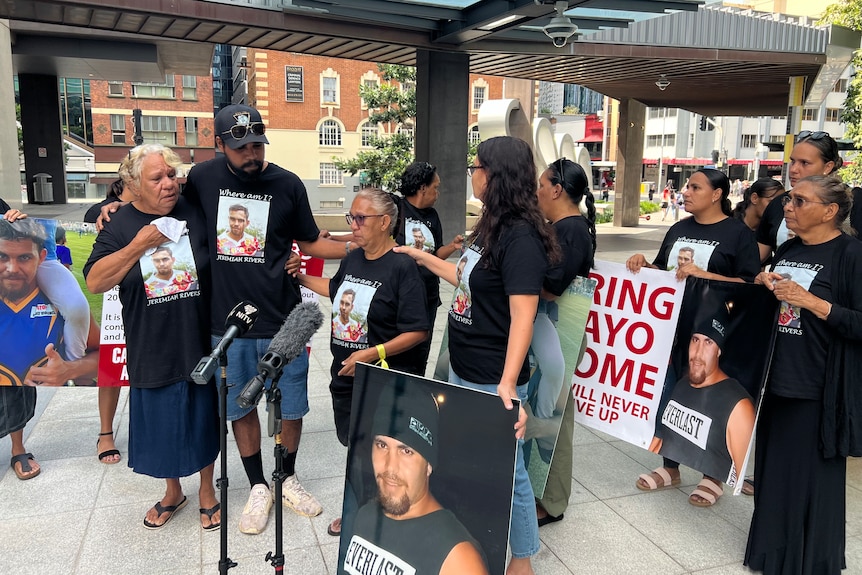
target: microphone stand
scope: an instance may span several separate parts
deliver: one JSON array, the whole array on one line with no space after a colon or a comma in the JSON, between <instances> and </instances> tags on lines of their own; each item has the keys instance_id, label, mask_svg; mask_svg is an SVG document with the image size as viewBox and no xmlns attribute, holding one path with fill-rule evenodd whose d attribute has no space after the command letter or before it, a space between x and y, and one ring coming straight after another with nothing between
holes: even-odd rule
<instances>
[{"instance_id":1,"label":"microphone stand","mask_svg":"<svg viewBox=\"0 0 862 575\"><path fill-rule=\"evenodd\" d=\"M274 485L275 513L275 551L268 552L265 558L274 568L276 574L283 574L285 559L283 552L283 519L282 496L282 485L286 475L284 471L284 459L287 448L283 446L281 435L282 422L281 415L281 392L277 385L281 375L281 369L272 379L271 387L266 390L268 409L268 435L274 438L275 444L274 448L275 466L272 476Z\"/></svg>"},{"instance_id":2,"label":"microphone stand","mask_svg":"<svg viewBox=\"0 0 862 575\"><path fill-rule=\"evenodd\" d=\"M219 358L220 372L219 396L220 400L220 453L221 457L220 476L215 483L220 491L220 508L221 512L220 535L220 552L219 575L227 575L229 569L238 566L228 556L228 533L226 528L228 513L228 486L229 482L227 472L227 416L227 353L223 353Z\"/></svg>"}]
</instances>

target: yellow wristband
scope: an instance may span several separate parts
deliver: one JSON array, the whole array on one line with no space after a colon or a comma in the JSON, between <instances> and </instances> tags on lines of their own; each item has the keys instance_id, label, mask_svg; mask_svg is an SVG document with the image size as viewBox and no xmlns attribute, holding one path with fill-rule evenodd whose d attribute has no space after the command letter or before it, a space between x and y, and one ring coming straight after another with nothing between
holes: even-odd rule
<instances>
[{"instance_id":1,"label":"yellow wristband","mask_svg":"<svg viewBox=\"0 0 862 575\"><path fill-rule=\"evenodd\" d=\"M378 353L379 359L379 365L385 369L388 369L388 364L385 359L386 359L386 355L385 348L383 344L376 345L376 349Z\"/></svg>"}]
</instances>

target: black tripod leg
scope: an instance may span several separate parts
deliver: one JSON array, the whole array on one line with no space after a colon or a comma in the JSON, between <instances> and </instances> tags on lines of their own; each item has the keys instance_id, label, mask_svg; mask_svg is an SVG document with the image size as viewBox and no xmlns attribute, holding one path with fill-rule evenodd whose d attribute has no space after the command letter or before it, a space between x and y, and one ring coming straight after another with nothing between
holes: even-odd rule
<instances>
[{"instance_id":1,"label":"black tripod leg","mask_svg":"<svg viewBox=\"0 0 862 575\"><path fill-rule=\"evenodd\" d=\"M227 575L229 569L238 565L228 557L228 534L227 529L228 507L228 483L226 454L227 432L227 384L226 380L227 354L223 354L221 358L221 373L219 389L220 405L220 455L221 459L220 476L216 482L220 492L221 521L220 526L220 552L219 575Z\"/></svg>"}]
</instances>

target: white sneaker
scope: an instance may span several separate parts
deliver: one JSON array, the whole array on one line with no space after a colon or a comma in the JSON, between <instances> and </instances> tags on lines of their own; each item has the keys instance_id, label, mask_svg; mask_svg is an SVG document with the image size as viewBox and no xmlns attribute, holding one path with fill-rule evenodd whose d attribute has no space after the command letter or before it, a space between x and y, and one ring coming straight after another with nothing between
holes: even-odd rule
<instances>
[{"instance_id":1,"label":"white sneaker","mask_svg":"<svg viewBox=\"0 0 862 575\"><path fill-rule=\"evenodd\" d=\"M241 516L239 523L239 531L245 534L260 534L266 527L268 520L269 513L273 503L272 493L267 484L256 484L252 488L248 499Z\"/></svg>"},{"instance_id":2,"label":"white sneaker","mask_svg":"<svg viewBox=\"0 0 862 575\"><path fill-rule=\"evenodd\" d=\"M306 491L304 487L300 484L296 474L286 478L283 484L282 491L283 504L291 509L299 515L307 517L314 517L322 513L322 506L315 497Z\"/></svg>"}]
</instances>

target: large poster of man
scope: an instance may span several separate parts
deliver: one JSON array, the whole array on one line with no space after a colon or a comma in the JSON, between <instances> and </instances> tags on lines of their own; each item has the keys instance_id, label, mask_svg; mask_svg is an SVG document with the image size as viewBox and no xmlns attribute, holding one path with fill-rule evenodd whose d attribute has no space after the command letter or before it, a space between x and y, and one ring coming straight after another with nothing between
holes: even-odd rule
<instances>
[{"instance_id":1,"label":"large poster of man","mask_svg":"<svg viewBox=\"0 0 862 575\"><path fill-rule=\"evenodd\" d=\"M490 573L502 575L505 569L514 469L516 442L512 431L518 412L505 410L498 396L358 363L354 385L338 574L354 575L368 573Z\"/></svg>"},{"instance_id":2,"label":"large poster of man","mask_svg":"<svg viewBox=\"0 0 862 575\"><path fill-rule=\"evenodd\" d=\"M686 285L669 375L663 395L654 437L650 450L695 469L734 487L743 476L755 421L755 406L765 380L773 342L777 301L764 286L689 278Z\"/></svg>"},{"instance_id":3,"label":"large poster of man","mask_svg":"<svg viewBox=\"0 0 862 575\"><path fill-rule=\"evenodd\" d=\"M524 448L524 456L534 493L538 499L543 496L551 463L554 455L554 449L561 427L568 396L572 392L573 375L579 359L584 336L584 331L597 281L592 278L577 277L559 299L549 303L548 315L556 322L557 350L548 350L553 342L544 341L538 342L542 349L531 348L530 357L532 372L528 385L529 389L526 407L528 416ZM542 362L551 363L544 368L552 373L559 373L563 376L560 380L544 377ZM563 366L552 365L560 360Z\"/></svg>"},{"instance_id":4,"label":"large poster of man","mask_svg":"<svg viewBox=\"0 0 862 575\"><path fill-rule=\"evenodd\" d=\"M229 195L224 195L219 198L218 217L219 226L217 231L216 249L218 254L226 256L239 256L243 258L254 258L246 261L263 260L269 211L269 203L268 198L253 196L239 198Z\"/></svg>"},{"instance_id":5,"label":"large poster of man","mask_svg":"<svg viewBox=\"0 0 862 575\"><path fill-rule=\"evenodd\" d=\"M0 385L12 386L73 383L77 385L93 385L98 353L98 327L91 315L88 303L73 275L57 258L55 239L57 221L27 218L14 222L0 220L0 339Z\"/></svg>"}]
</instances>

